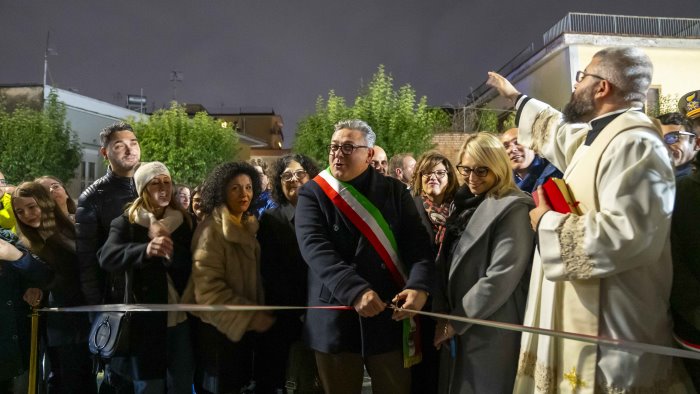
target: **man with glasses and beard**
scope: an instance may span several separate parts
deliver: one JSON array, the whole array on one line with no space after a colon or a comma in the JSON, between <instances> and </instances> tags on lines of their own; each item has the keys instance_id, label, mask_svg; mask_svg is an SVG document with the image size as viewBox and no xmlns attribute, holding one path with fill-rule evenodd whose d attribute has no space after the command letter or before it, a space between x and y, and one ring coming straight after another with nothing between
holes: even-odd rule
<instances>
[{"instance_id":1,"label":"man with glasses and beard","mask_svg":"<svg viewBox=\"0 0 700 394\"><path fill-rule=\"evenodd\" d=\"M675 170L675 176L677 180L691 174L693 169L692 162L700 148L698 144L697 137L689 121L680 113L675 112L662 115L656 118L660 121L664 140L671 154Z\"/></svg>"},{"instance_id":2,"label":"man with glasses and beard","mask_svg":"<svg viewBox=\"0 0 700 394\"><path fill-rule=\"evenodd\" d=\"M520 143L533 149L562 170L582 214L555 212L547 205L541 188L537 190L540 204L530 212L531 222L538 235L538 251L534 258L524 325L665 346L673 346L669 308L672 273L669 235L675 188L672 165L659 128L642 111L653 68L649 57L639 48L608 48L597 52L584 70L577 72L571 99L561 113L547 104L523 95L501 75L490 71L487 83L516 105ZM675 367L683 368L673 358L523 332L519 367L514 393L538 392L546 386L549 392L686 392Z\"/></svg>"},{"instance_id":3,"label":"man with glasses and beard","mask_svg":"<svg viewBox=\"0 0 700 394\"><path fill-rule=\"evenodd\" d=\"M366 122L359 120L348 120L337 123L329 147L329 167L299 189L295 218L296 234L302 256L309 266L308 285L308 306L330 308L325 310L313 309L307 312L303 332L304 341L315 351L319 374L325 393L359 393L362 388L364 366L371 377L373 393L410 393L410 367L419 357L419 351L411 340L418 335L406 310L420 310L425 304L433 282L434 273L431 241L405 185L394 178L384 176L369 166L375 155L374 148L375 134ZM403 310L389 310L387 303L402 306ZM352 308L343 310L333 309L344 306Z\"/></svg>"}]
</instances>

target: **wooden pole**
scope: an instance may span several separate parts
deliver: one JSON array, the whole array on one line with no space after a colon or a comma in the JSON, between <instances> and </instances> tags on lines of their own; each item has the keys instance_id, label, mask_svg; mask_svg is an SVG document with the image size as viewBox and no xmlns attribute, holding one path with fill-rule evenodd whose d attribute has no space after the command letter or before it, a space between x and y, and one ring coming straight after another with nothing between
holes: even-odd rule
<instances>
[{"instance_id":1,"label":"wooden pole","mask_svg":"<svg viewBox=\"0 0 700 394\"><path fill-rule=\"evenodd\" d=\"M38 307L32 307L31 324L31 341L30 352L29 371L28 394L36 394L37 376L38 341L39 327L39 318Z\"/></svg>"}]
</instances>

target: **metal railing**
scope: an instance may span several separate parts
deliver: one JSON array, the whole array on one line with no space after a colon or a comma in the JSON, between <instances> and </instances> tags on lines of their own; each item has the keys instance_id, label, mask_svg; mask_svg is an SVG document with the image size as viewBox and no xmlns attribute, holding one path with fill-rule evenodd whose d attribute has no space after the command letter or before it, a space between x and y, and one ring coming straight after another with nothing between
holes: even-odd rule
<instances>
[{"instance_id":1,"label":"metal railing","mask_svg":"<svg viewBox=\"0 0 700 394\"><path fill-rule=\"evenodd\" d=\"M569 13L545 33L543 35L543 44L547 45L563 33L585 33L639 36L672 37L683 38L700 38L700 19L628 16L582 13Z\"/></svg>"}]
</instances>

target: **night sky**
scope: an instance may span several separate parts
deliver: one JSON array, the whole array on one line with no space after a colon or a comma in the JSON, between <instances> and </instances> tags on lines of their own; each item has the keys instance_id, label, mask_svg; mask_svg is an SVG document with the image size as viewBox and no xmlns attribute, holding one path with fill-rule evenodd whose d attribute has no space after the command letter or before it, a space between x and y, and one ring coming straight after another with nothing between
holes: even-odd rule
<instances>
[{"instance_id":1,"label":"night sky","mask_svg":"<svg viewBox=\"0 0 700 394\"><path fill-rule=\"evenodd\" d=\"M129 93L138 95L142 88L149 101L148 109L163 107L176 96L179 102L203 104L210 112L237 111L242 107L272 108L285 119L285 134L290 137L299 118L313 111L316 98L333 89L351 102L363 81L367 82L381 63L394 77L396 86L410 82L419 95L427 95L430 105L458 105L485 80L486 71L498 68L531 43L542 44L542 34L569 12L585 12L643 16L700 17L700 0L597 0L589 1L549 0L462 1L452 0L367 0L337 1L333 0L165 1L70 1L0 0L0 84L41 83L47 31L51 31L50 47L58 53L49 57L50 83L62 89L73 89L81 94L123 106ZM184 80L170 83L171 71L181 71Z\"/></svg>"}]
</instances>

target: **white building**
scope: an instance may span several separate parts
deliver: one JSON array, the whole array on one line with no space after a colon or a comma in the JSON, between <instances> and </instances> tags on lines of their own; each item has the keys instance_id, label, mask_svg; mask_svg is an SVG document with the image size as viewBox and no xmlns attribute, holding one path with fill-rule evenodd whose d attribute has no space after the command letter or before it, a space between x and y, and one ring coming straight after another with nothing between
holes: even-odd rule
<instances>
[{"instance_id":1,"label":"white building","mask_svg":"<svg viewBox=\"0 0 700 394\"><path fill-rule=\"evenodd\" d=\"M569 101L574 85L576 72L584 69L598 50L608 47L631 46L642 48L654 63L654 74L648 97L647 108L656 109L660 95L679 98L686 93L700 88L700 74L698 70L700 57L700 19L643 17L574 13L570 13L543 35L543 45L537 49L533 43L498 71L508 79L522 92L560 108ZM484 84L477 89L466 106L482 106L495 109L507 108L511 105L498 97L495 91Z\"/></svg>"},{"instance_id":2,"label":"white building","mask_svg":"<svg viewBox=\"0 0 700 394\"><path fill-rule=\"evenodd\" d=\"M99 152L101 144L99 134L102 129L116 122L125 121L129 118L138 118L146 115L115 105L65 90L54 88L57 93L59 101L65 104L66 110L66 119L77 136L82 148L82 154L81 165L77 168L74 178L68 183L67 187L71 196L76 199L82 191L94 181L106 173L107 163ZM45 85L43 91L45 101L47 99L52 87Z\"/></svg>"}]
</instances>

